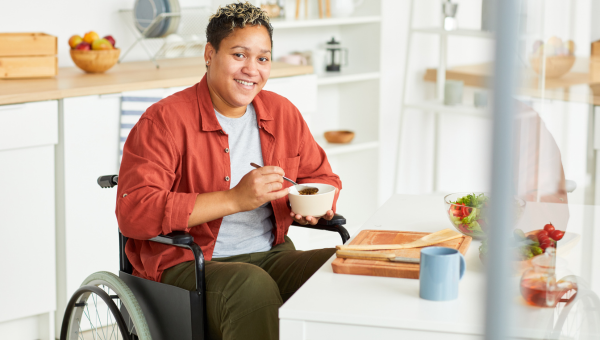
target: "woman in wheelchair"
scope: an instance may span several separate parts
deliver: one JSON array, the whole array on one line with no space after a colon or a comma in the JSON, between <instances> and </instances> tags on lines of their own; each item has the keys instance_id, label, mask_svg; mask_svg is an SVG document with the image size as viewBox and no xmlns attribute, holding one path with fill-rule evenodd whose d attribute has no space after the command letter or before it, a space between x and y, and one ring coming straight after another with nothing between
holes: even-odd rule
<instances>
[{"instance_id":1,"label":"woman in wheelchair","mask_svg":"<svg viewBox=\"0 0 600 340\"><path fill-rule=\"evenodd\" d=\"M334 252L333 248L298 252L286 234L290 224L315 225L319 219L296 214L290 210L287 199L287 186L282 179L284 175L300 183L314 182L330 184L337 188L336 202L342 182L332 171L324 151L316 143L298 109L286 99L274 93L262 90L270 74L272 53L272 28L265 12L247 3L236 3L221 8L211 17L206 30L207 42L204 56L207 72L199 83L160 101L149 108L132 130L124 146L117 196L116 213L121 232L127 238L126 254L133 267L133 275L190 290L196 289L194 255L190 250L147 241L152 238L178 231L188 232L201 248L205 258L206 306L206 336L211 339L278 339L278 309ZM335 204L323 218L330 221L334 215ZM252 169L250 162L265 164L261 169Z\"/></svg>"}]
</instances>

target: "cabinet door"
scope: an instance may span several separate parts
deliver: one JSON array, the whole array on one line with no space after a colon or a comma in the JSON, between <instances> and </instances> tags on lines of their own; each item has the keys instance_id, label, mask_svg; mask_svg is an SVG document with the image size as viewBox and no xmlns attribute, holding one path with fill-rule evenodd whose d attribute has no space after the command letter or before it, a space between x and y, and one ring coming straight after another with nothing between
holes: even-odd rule
<instances>
[{"instance_id":1,"label":"cabinet door","mask_svg":"<svg viewBox=\"0 0 600 340\"><path fill-rule=\"evenodd\" d=\"M4 106L0 106L0 177L0 231L3 235L0 240L0 323L2 322L54 311L56 298L55 273L55 223L54 146L57 142L58 130L58 107L56 101L43 102Z\"/></svg>"},{"instance_id":2,"label":"cabinet door","mask_svg":"<svg viewBox=\"0 0 600 340\"><path fill-rule=\"evenodd\" d=\"M59 200L57 203L58 221L57 257L58 291L56 323L58 333L66 303L73 293L87 276L98 271L109 271L118 274L118 227L115 215L116 189L101 189L96 182L100 175L118 174L119 136L120 94L111 95L78 97L64 99L60 114L61 128L61 139L57 150L57 188Z\"/></svg>"}]
</instances>

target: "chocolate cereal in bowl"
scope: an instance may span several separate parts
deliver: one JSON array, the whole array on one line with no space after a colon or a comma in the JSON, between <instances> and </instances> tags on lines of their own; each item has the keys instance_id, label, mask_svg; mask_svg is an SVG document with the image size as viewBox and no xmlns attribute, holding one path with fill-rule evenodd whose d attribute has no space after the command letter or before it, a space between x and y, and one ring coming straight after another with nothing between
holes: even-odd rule
<instances>
[{"instance_id":1,"label":"chocolate cereal in bowl","mask_svg":"<svg viewBox=\"0 0 600 340\"><path fill-rule=\"evenodd\" d=\"M288 197L290 201L292 211L303 216L311 216L317 218L319 218L325 215L327 211L332 209L336 188L333 186L327 184L317 183L299 183L302 185L318 188L318 193L306 192L299 193L294 186L288 187Z\"/></svg>"}]
</instances>

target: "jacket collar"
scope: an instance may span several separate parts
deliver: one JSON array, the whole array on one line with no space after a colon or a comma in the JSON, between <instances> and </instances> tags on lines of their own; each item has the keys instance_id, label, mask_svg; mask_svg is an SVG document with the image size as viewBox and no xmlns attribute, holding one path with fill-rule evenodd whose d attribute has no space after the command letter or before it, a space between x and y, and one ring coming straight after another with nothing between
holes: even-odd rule
<instances>
[{"instance_id":1,"label":"jacket collar","mask_svg":"<svg viewBox=\"0 0 600 340\"><path fill-rule=\"evenodd\" d=\"M197 87L197 96L200 114L200 131L218 131L222 129L215 114L207 83L206 73ZM273 120L271 115L263 100L262 91L257 94L257 96L252 101L256 114L259 127L263 127L263 122Z\"/></svg>"}]
</instances>

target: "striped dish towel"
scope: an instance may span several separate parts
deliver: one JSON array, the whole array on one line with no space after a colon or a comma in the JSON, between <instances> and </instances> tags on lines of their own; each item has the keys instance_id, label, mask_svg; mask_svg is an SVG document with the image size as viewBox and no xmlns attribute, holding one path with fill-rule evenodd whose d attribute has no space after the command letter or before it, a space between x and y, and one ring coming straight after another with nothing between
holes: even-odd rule
<instances>
[{"instance_id":1,"label":"striped dish towel","mask_svg":"<svg viewBox=\"0 0 600 340\"><path fill-rule=\"evenodd\" d=\"M120 128L119 159L119 165L120 167L125 142L131 130L138 121L143 113L153 104L177 92L184 90L187 87L175 87L171 88L167 88L136 91L126 92L122 93L121 107Z\"/></svg>"},{"instance_id":2,"label":"striped dish towel","mask_svg":"<svg viewBox=\"0 0 600 340\"><path fill-rule=\"evenodd\" d=\"M164 89L158 89L156 90L151 90L128 92L122 93L121 108L120 129L119 164L120 166L125 142L131 130L138 121L147 108L164 98Z\"/></svg>"}]
</instances>

